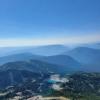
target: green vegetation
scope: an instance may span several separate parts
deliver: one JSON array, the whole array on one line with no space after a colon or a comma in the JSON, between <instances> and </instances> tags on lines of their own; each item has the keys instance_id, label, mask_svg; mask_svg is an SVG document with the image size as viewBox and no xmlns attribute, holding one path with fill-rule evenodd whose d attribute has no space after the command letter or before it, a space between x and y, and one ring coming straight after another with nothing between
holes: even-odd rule
<instances>
[{"instance_id":1,"label":"green vegetation","mask_svg":"<svg viewBox=\"0 0 100 100\"><path fill-rule=\"evenodd\" d=\"M20 84L17 84L12 87L6 88L2 90L1 90L0 94L3 94L1 95L0 96L0 100L7 100L8 98L12 98L18 95L17 93L19 92L21 93L20 95L23 99L21 100L25 99L29 98L29 97L37 95L47 96L51 97L50 96L58 97L56 96L63 96L67 98L70 98L72 100L100 100L100 73L86 73L80 72L70 75L66 76L66 75L62 77L66 77L69 81L65 83L60 83L62 88L60 91L55 90L51 88L51 85L53 84L50 84L45 80L48 79L49 75L47 74L42 75L44 76L38 75L40 74L33 73L22 71L21 74L27 78L24 82L23 80ZM35 80L35 81L33 80L34 78ZM43 85L40 85L41 84Z\"/></svg>"},{"instance_id":2,"label":"green vegetation","mask_svg":"<svg viewBox=\"0 0 100 100\"><path fill-rule=\"evenodd\" d=\"M72 100L100 100L100 73L77 73L75 74L74 74L70 76L69 75L69 80L71 80L67 83L62 84L63 90L59 91L57 91L53 90L51 95L56 96L63 96L68 97Z\"/></svg>"}]
</instances>

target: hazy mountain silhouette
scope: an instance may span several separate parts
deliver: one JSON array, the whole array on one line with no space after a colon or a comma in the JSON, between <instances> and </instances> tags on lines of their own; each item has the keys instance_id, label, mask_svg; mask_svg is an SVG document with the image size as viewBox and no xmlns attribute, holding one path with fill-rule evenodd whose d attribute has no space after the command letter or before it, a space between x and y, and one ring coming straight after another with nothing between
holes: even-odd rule
<instances>
[{"instance_id":1,"label":"hazy mountain silhouette","mask_svg":"<svg viewBox=\"0 0 100 100\"><path fill-rule=\"evenodd\" d=\"M20 54L15 54L2 57L0 57L0 64L3 64L8 62L19 61L23 61L31 59L39 59L43 56L34 55L31 53L18 53Z\"/></svg>"},{"instance_id":2,"label":"hazy mountain silhouette","mask_svg":"<svg viewBox=\"0 0 100 100\"><path fill-rule=\"evenodd\" d=\"M0 51L0 56L5 56L14 54L18 53L16 54L20 53L27 52L37 55L47 56L56 55L60 54L68 50L69 48L65 46L61 45L47 45L43 46L33 46L19 47L4 47L2 48L1 46Z\"/></svg>"},{"instance_id":3,"label":"hazy mountain silhouette","mask_svg":"<svg viewBox=\"0 0 100 100\"><path fill-rule=\"evenodd\" d=\"M59 73L64 73L76 71L80 71L81 69L80 64L72 59L71 60L71 57L69 61L71 62L67 62L68 60L66 62L66 65L64 64L65 65L61 64L65 61L63 61L60 63L57 63L58 60L60 62L60 61L59 60L61 59L58 59L57 58L56 63L51 62L53 63L50 62L52 61L47 61L33 60L21 61L11 62L4 64L1 66L0 65L0 70L4 70L2 71L9 70L13 70L11 69L16 70L26 70L39 73L41 72L42 73L52 73L50 72Z\"/></svg>"},{"instance_id":4,"label":"hazy mountain silhouette","mask_svg":"<svg viewBox=\"0 0 100 100\"><path fill-rule=\"evenodd\" d=\"M43 61L54 64L58 65L63 66L62 69L64 66L64 70L66 68L70 69L75 70L81 69L81 64L77 61L71 57L66 55L54 55L56 56L51 56L43 58L42 59Z\"/></svg>"},{"instance_id":5,"label":"hazy mountain silhouette","mask_svg":"<svg viewBox=\"0 0 100 100\"><path fill-rule=\"evenodd\" d=\"M93 65L91 64L96 65L100 65L100 50L99 49L95 49L86 47L78 47L66 53L68 55L69 55L81 63L86 64L88 64ZM94 65L94 67L95 67L95 66Z\"/></svg>"}]
</instances>

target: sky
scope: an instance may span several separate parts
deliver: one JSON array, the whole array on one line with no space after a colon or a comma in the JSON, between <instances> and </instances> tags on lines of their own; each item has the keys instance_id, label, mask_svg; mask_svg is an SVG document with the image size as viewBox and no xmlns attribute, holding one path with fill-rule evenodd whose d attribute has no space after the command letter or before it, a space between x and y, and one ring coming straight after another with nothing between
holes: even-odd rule
<instances>
[{"instance_id":1,"label":"sky","mask_svg":"<svg viewBox=\"0 0 100 100\"><path fill-rule=\"evenodd\" d=\"M60 44L70 44L89 43L100 42L100 0L0 0L0 46L14 46L31 45Z\"/></svg>"}]
</instances>

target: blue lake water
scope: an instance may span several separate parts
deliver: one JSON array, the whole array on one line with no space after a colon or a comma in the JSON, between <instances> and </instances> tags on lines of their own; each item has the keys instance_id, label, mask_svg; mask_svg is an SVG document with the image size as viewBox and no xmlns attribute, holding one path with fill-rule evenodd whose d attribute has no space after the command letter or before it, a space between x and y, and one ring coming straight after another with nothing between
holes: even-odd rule
<instances>
[{"instance_id":1,"label":"blue lake water","mask_svg":"<svg viewBox=\"0 0 100 100\"><path fill-rule=\"evenodd\" d=\"M52 83L53 84L57 82L54 80L48 80L48 83Z\"/></svg>"}]
</instances>

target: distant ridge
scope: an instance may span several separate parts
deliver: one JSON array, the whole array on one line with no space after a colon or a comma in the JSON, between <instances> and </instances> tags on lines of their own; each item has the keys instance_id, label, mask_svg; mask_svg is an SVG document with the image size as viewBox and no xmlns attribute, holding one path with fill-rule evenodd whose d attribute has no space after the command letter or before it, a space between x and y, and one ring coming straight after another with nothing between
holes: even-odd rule
<instances>
[{"instance_id":1,"label":"distant ridge","mask_svg":"<svg viewBox=\"0 0 100 100\"><path fill-rule=\"evenodd\" d=\"M22 53L9 55L8 56L0 57L0 63L1 65L8 62L21 61L23 61L31 59L38 59L42 57L43 56L34 55L31 53L29 53L25 52L27 53Z\"/></svg>"},{"instance_id":2,"label":"distant ridge","mask_svg":"<svg viewBox=\"0 0 100 100\"><path fill-rule=\"evenodd\" d=\"M26 60L28 61L23 61L9 62L5 64L4 63L1 67L0 65L0 69L1 71L10 70L25 70L34 72L38 73L42 72L40 73L52 73L50 72L57 73L64 73L76 71L80 71L80 66L79 65L75 66L73 63L73 66L67 66L69 65L64 66L59 64L55 64L44 61L36 60Z\"/></svg>"},{"instance_id":3,"label":"distant ridge","mask_svg":"<svg viewBox=\"0 0 100 100\"><path fill-rule=\"evenodd\" d=\"M0 56L5 56L15 54L26 52L27 52L31 53L35 55L48 56L61 54L69 49L67 46L61 45L45 45L43 46L32 46L18 47L8 47L0 48Z\"/></svg>"},{"instance_id":4,"label":"distant ridge","mask_svg":"<svg viewBox=\"0 0 100 100\"><path fill-rule=\"evenodd\" d=\"M54 64L63 66L67 68L76 69L80 67L82 65L80 63L71 57L67 55L57 55L53 56L49 56L42 59L43 61L48 62Z\"/></svg>"},{"instance_id":5,"label":"distant ridge","mask_svg":"<svg viewBox=\"0 0 100 100\"><path fill-rule=\"evenodd\" d=\"M60 69L62 69L61 66L60 66L53 64L52 64L45 62L37 60L28 60L26 61L20 61L10 62L6 63L1 66L0 65L0 69L1 71L10 70L22 70L31 71L37 73L41 73L39 72L44 73L55 72L56 73L60 73L64 72Z\"/></svg>"},{"instance_id":6,"label":"distant ridge","mask_svg":"<svg viewBox=\"0 0 100 100\"><path fill-rule=\"evenodd\" d=\"M100 56L100 50L99 49L95 49L86 47L78 47L66 53L68 55L79 61L81 63L87 64L92 63L90 64L95 63L99 62Z\"/></svg>"}]
</instances>

